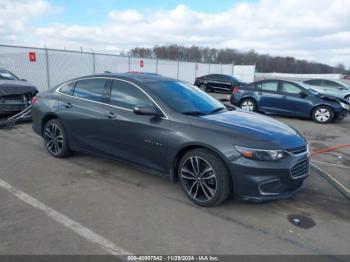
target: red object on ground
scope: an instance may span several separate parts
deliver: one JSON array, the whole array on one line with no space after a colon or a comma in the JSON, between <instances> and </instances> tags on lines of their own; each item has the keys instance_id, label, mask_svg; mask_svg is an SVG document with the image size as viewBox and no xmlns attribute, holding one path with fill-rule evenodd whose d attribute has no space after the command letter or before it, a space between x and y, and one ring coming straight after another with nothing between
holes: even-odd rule
<instances>
[{"instance_id":1,"label":"red object on ground","mask_svg":"<svg viewBox=\"0 0 350 262\"><path fill-rule=\"evenodd\" d=\"M144 60L140 60L140 67L143 68L144 66Z\"/></svg>"},{"instance_id":2,"label":"red object on ground","mask_svg":"<svg viewBox=\"0 0 350 262\"><path fill-rule=\"evenodd\" d=\"M36 62L36 53L34 52L29 52L29 61L32 62Z\"/></svg>"},{"instance_id":3,"label":"red object on ground","mask_svg":"<svg viewBox=\"0 0 350 262\"><path fill-rule=\"evenodd\" d=\"M342 144L344 145L339 145L332 147L327 148L318 150L317 151L313 151L311 154L311 156L313 156L324 153L334 151L341 148L350 147L350 144Z\"/></svg>"}]
</instances>

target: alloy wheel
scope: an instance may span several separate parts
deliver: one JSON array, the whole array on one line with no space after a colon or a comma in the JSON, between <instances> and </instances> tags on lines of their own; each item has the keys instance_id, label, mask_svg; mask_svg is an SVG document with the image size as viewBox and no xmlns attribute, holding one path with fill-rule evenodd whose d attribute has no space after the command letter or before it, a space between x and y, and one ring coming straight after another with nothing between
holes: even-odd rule
<instances>
[{"instance_id":1,"label":"alloy wheel","mask_svg":"<svg viewBox=\"0 0 350 262\"><path fill-rule=\"evenodd\" d=\"M62 132L59 126L54 123L50 123L52 124L47 125L45 129L45 133L44 133L46 145L47 148L52 154L57 155L61 153L62 152L64 140Z\"/></svg>"},{"instance_id":2,"label":"alloy wheel","mask_svg":"<svg viewBox=\"0 0 350 262\"><path fill-rule=\"evenodd\" d=\"M331 115L331 112L326 108L320 108L316 110L315 115L316 120L322 123L326 122L330 119Z\"/></svg>"},{"instance_id":3,"label":"alloy wheel","mask_svg":"<svg viewBox=\"0 0 350 262\"><path fill-rule=\"evenodd\" d=\"M201 202L206 202L211 200L215 196L217 188L217 181L216 176L214 170L210 164L204 159L200 157L196 156L191 156L184 161L180 171L182 181L185 189L189 196L194 199Z\"/></svg>"},{"instance_id":4,"label":"alloy wheel","mask_svg":"<svg viewBox=\"0 0 350 262\"><path fill-rule=\"evenodd\" d=\"M250 111L254 111L254 103L250 100L245 100L241 105L241 107L243 110Z\"/></svg>"}]
</instances>

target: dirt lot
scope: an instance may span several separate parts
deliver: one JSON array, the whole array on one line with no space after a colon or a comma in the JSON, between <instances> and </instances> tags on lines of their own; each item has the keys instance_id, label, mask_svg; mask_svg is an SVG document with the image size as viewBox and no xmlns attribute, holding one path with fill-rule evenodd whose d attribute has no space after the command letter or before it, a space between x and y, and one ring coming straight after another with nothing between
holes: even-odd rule
<instances>
[{"instance_id":1,"label":"dirt lot","mask_svg":"<svg viewBox=\"0 0 350 262\"><path fill-rule=\"evenodd\" d=\"M219 207L208 209L195 206L183 194L179 184L174 184L162 178L144 173L126 165L93 156L77 154L67 159L56 159L48 155L40 138L32 132L30 124L23 124L12 130L0 130L0 146L1 150L0 171L0 254L101 254L129 252L136 254L349 254L350 216L349 201L320 176L312 171L304 190L291 199L261 204L254 204L231 199ZM337 144L349 143L350 117L341 123L326 125L319 125L306 120L283 118L277 118L300 130L309 140L312 148L321 148ZM295 214L302 216L301 225L310 228L303 228L290 224L288 217ZM336 160L343 166L349 166L349 153ZM322 161L331 160L324 155ZM345 173L347 169L338 169Z\"/></svg>"}]
</instances>

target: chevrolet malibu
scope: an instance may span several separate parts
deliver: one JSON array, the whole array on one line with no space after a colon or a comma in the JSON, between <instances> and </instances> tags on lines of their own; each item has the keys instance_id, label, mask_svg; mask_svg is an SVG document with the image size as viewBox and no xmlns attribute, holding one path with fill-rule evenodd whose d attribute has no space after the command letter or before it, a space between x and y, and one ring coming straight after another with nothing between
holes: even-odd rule
<instances>
[{"instance_id":1,"label":"chevrolet malibu","mask_svg":"<svg viewBox=\"0 0 350 262\"><path fill-rule=\"evenodd\" d=\"M145 170L164 176L175 182L179 180L185 194L195 203L202 206L216 206L231 196L250 201L263 201L290 197L302 188L303 184L309 173L309 152L306 140L295 130L284 124L271 118L239 109L229 110L222 104L198 88L186 83L160 76L124 73L126 74L104 74L81 77L64 83L46 92L41 93L33 99L33 128L36 133L42 136L48 153L55 157L68 157L73 151L96 154L139 166Z\"/></svg>"}]
</instances>

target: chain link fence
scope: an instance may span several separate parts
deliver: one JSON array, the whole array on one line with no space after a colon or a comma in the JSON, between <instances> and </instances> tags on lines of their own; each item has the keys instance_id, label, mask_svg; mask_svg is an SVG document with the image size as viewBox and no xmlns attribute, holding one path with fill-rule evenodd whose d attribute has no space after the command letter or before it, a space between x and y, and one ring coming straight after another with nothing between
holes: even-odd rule
<instances>
[{"instance_id":1,"label":"chain link fence","mask_svg":"<svg viewBox=\"0 0 350 262\"><path fill-rule=\"evenodd\" d=\"M90 52L83 52L40 48L0 45L0 68L4 68L10 71L19 77L27 80L36 86L42 91L55 86L67 80L77 77L94 74L101 73L108 71L115 73L122 73L131 71L148 72L157 73L169 77L193 83L196 77L211 74L224 74L233 75L242 81L249 82L254 81L255 66L244 66L229 64L211 64L188 62L153 59L147 59L115 55Z\"/></svg>"}]
</instances>

